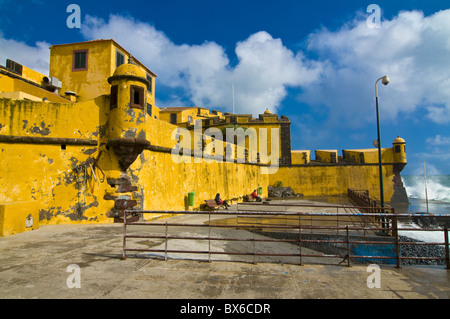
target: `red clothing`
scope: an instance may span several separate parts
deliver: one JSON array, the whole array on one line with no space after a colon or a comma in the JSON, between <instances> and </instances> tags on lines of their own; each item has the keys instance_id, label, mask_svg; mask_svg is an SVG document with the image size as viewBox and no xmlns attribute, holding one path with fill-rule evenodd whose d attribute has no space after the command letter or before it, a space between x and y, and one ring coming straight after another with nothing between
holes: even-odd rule
<instances>
[{"instance_id":1,"label":"red clothing","mask_svg":"<svg viewBox=\"0 0 450 319\"><path fill-rule=\"evenodd\" d=\"M253 198L257 198L258 197L255 191L254 193L253 191L252 196Z\"/></svg>"}]
</instances>

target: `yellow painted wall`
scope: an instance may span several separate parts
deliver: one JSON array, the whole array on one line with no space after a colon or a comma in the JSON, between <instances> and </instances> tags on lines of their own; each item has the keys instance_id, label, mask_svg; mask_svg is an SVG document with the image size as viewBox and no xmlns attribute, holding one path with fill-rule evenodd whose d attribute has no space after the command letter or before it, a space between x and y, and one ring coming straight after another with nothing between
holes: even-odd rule
<instances>
[{"instance_id":1,"label":"yellow painted wall","mask_svg":"<svg viewBox=\"0 0 450 319\"><path fill-rule=\"evenodd\" d=\"M288 167L279 167L277 173L263 174L262 166L251 164L239 164L188 157L186 161L178 163L167 150L175 147L174 132L180 127L152 117L141 115L139 123L134 123L125 105L129 98L129 87L119 94L120 108L110 110L109 97L110 86L106 79L115 71L115 47L112 41L94 41L72 46L57 46L53 48L50 74L63 81L63 90L76 91L79 95L78 103L50 103L5 99L0 99L0 135L51 138L89 139L99 143L91 146L67 145L64 150L61 145L0 143L0 206L2 210L2 229L14 228L24 220L23 211L32 206L39 210L39 224L74 223L107 223L113 220L106 215L114 205L114 201L104 199L105 195L114 194L115 189L107 184L107 178L117 178L120 174L117 156L107 146L108 138L126 137L114 128L124 129L137 128L152 145L165 148L144 150L127 171L134 185L139 187L132 197L140 202L139 206L147 210L174 210L199 209L206 199L213 199L216 193L220 193L225 200L240 200L259 186L263 188L263 196L267 196L267 186L279 181L306 196L341 195L346 194L348 188L368 189L373 196L378 196L378 165L307 165ZM267 129L267 152L271 153L271 128L280 129L280 123L275 116L263 116L262 122L248 122L248 117L239 115L239 124L255 129L257 135L262 128ZM88 71L72 72L72 50L89 48ZM384 165L385 195L388 201L393 195L393 165ZM17 84L19 92L33 92L22 83L0 77L0 87L13 93ZM86 165L87 175L77 169L94 157L105 175L97 168L93 172ZM195 202L193 208L187 207L187 194L195 190ZM384 149L383 162L393 162L392 149ZM366 163L373 163L374 150L364 150ZM181 113L179 121L186 120L189 114L197 115L197 108ZM191 149L196 148L195 130L190 133ZM293 164L303 164L297 154L293 152ZM119 85L140 84L132 81L113 83ZM218 141L218 148L224 149L226 142ZM116 116L119 110L125 116ZM278 146L281 155L281 140ZM259 142L256 149L261 152ZM17 207L17 213L10 207Z\"/></svg>"},{"instance_id":2,"label":"yellow painted wall","mask_svg":"<svg viewBox=\"0 0 450 319\"><path fill-rule=\"evenodd\" d=\"M364 162L368 164L370 163L375 164L379 162L378 153L378 149L372 149L349 150L345 150L346 155L347 159L353 162L358 163L362 163L361 154L363 154ZM382 163L395 163L393 148L382 148L381 152L382 156Z\"/></svg>"},{"instance_id":3,"label":"yellow painted wall","mask_svg":"<svg viewBox=\"0 0 450 319\"><path fill-rule=\"evenodd\" d=\"M43 79L45 75L41 73L31 69L25 66L22 66L22 77L26 79L38 84L41 85L43 84Z\"/></svg>"},{"instance_id":4,"label":"yellow painted wall","mask_svg":"<svg viewBox=\"0 0 450 319\"><path fill-rule=\"evenodd\" d=\"M39 209L36 201L30 201L26 202L6 203L0 204L0 237L9 236L14 234L32 230L39 228Z\"/></svg>"},{"instance_id":5,"label":"yellow painted wall","mask_svg":"<svg viewBox=\"0 0 450 319\"><path fill-rule=\"evenodd\" d=\"M189 119L190 116L192 119L191 125L193 125L196 120L204 117L199 117L198 114L198 108L188 108L190 109L186 109L177 111L167 111L161 110L159 113L159 119L164 121L170 124L171 114L176 114L177 116L177 123L180 124L185 124ZM178 126L187 127L184 125L180 125Z\"/></svg>"},{"instance_id":6,"label":"yellow painted wall","mask_svg":"<svg viewBox=\"0 0 450 319\"><path fill-rule=\"evenodd\" d=\"M0 134L4 135L27 136L57 137L72 138L92 138L97 130L99 118L99 105L105 104L105 98L99 97L100 98L84 103L68 103L64 104L56 103L46 103L29 101L6 99L0 99L0 130Z\"/></svg>"},{"instance_id":7,"label":"yellow painted wall","mask_svg":"<svg viewBox=\"0 0 450 319\"><path fill-rule=\"evenodd\" d=\"M338 162L338 159L337 150L316 150L315 153L316 161L324 162L329 163L334 163Z\"/></svg>"},{"instance_id":8,"label":"yellow painted wall","mask_svg":"<svg viewBox=\"0 0 450 319\"><path fill-rule=\"evenodd\" d=\"M310 161L310 150L304 150L306 151L300 150L294 150L296 151L291 151L291 161L292 165L294 165L301 164L299 165L308 164Z\"/></svg>"},{"instance_id":9,"label":"yellow painted wall","mask_svg":"<svg viewBox=\"0 0 450 319\"><path fill-rule=\"evenodd\" d=\"M114 203L103 200L103 196L110 187L106 182L96 181L92 178L83 183L84 174L79 175L76 166L84 163L89 157L94 158L98 155L98 146L66 145L66 149L62 149L61 145L39 144L20 144L0 143L0 204L10 204L33 201L38 207L40 224L71 223L102 222L112 222L104 215ZM109 99L103 96L85 103L67 104L60 104L0 99L0 135L68 138L96 139L106 122L106 118L103 107L109 103ZM99 162L101 167L105 170L109 168L107 164L114 161L110 157L102 156ZM101 173L97 169L94 173L100 177ZM92 172L88 170L88 175L92 177Z\"/></svg>"},{"instance_id":10,"label":"yellow painted wall","mask_svg":"<svg viewBox=\"0 0 450 319\"><path fill-rule=\"evenodd\" d=\"M260 157L261 163L270 164L272 158L272 147L276 153L273 158L279 159L281 156L281 140L280 127L279 123L268 124L266 123L257 123L259 122L251 123L242 121L238 123L239 127L244 128L244 134L249 134L250 131L246 131L247 128L253 129L257 137L256 152L260 153ZM220 130L224 130L228 127L232 129L237 129L237 127L233 127L229 126L231 124L223 124L219 125L213 125L209 127L214 127ZM251 139L246 135L244 148L249 149L253 149L250 143ZM272 129L278 130L278 139L274 134L274 142L272 146ZM267 147L264 153L268 154L266 158L263 157L262 146ZM265 129L266 134L260 135L260 129ZM224 136L225 142L227 138ZM206 129L203 127L203 131Z\"/></svg>"},{"instance_id":11,"label":"yellow painted wall","mask_svg":"<svg viewBox=\"0 0 450 319\"><path fill-rule=\"evenodd\" d=\"M50 61L50 76L56 76L62 83L62 87L61 92L70 91L77 93L77 97L80 102L87 101L110 92L110 84L105 80L113 74L116 68L116 50L121 51L125 56L125 63L128 63L128 53L112 40L98 40L92 41L62 45L55 45L51 46ZM73 61L73 50L84 50L88 50L88 69L84 71L72 71ZM153 78L152 85L152 92L146 93L147 99L147 103L155 105L155 78ZM144 66L135 61L144 72L145 70Z\"/></svg>"},{"instance_id":12,"label":"yellow painted wall","mask_svg":"<svg viewBox=\"0 0 450 319\"><path fill-rule=\"evenodd\" d=\"M44 89L23 81L17 78L13 78L3 74L0 77L0 98L27 98L32 100L41 101L45 98L50 102L63 103L70 103L68 100L59 95Z\"/></svg>"},{"instance_id":13,"label":"yellow painted wall","mask_svg":"<svg viewBox=\"0 0 450 319\"><path fill-rule=\"evenodd\" d=\"M267 187L269 183L269 176L261 174L261 166L249 164L241 164L213 161L206 163L204 159L196 159L189 157L187 163L183 162L179 163L173 160L171 153L145 150L141 156L132 165L129 170L131 174L143 190L145 201L144 208L150 210L182 210L187 209L187 198L188 192L195 191L195 209L199 209L205 200L214 198L216 193L220 193L223 199L240 199L258 187L263 187L264 191L263 196L267 196ZM171 140L172 133L177 127L166 122L153 119L147 119L147 139L154 145L171 148L176 145L176 140Z\"/></svg>"},{"instance_id":14,"label":"yellow painted wall","mask_svg":"<svg viewBox=\"0 0 450 319\"><path fill-rule=\"evenodd\" d=\"M227 200L236 199L242 200L242 197L258 187L263 187L265 195L269 181L268 175L261 175L259 166L247 164L237 164L224 162L220 163L216 162L207 164L194 163L193 157L191 162L178 164L173 161L170 153L144 151L140 159L131 166L131 171L136 168L141 168L138 174L139 182L144 187L145 209L154 210L181 210L188 209L187 204L188 192L195 191L195 201L194 208L199 209L206 199L214 199L216 193L220 193L222 198ZM139 162L143 163L142 168Z\"/></svg>"},{"instance_id":15,"label":"yellow painted wall","mask_svg":"<svg viewBox=\"0 0 450 319\"><path fill-rule=\"evenodd\" d=\"M295 193L299 193L305 196L323 196L346 195L348 188L367 190L373 196L379 198L379 173L378 166L374 165L316 165L312 166L290 167L280 167L277 173L270 175L270 184L272 185L278 181L282 181L284 186L289 186L293 189ZM384 186L384 190L386 201L389 201L393 194L393 181L394 174L392 165L383 165Z\"/></svg>"},{"instance_id":16,"label":"yellow painted wall","mask_svg":"<svg viewBox=\"0 0 450 319\"><path fill-rule=\"evenodd\" d=\"M82 164L89 158L99 158L98 162L106 177L118 177L118 163L115 154L106 148L110 114L108 96L101 96L96 99L82 103L69 103L61 104L0 99L0 135L98 139L98 146L81 146L67 145L65 151L58 145L14 144L0 143L0 205L33 202L38 205L40 224L73 223L107 223L113 220L105 215L114 205L113 201L104 199L104 195L114 193L114 189L108 185L106 178L102 181L94 181L92 173L88 171L89 178L85 184L76 169L76 165ZM279 181L306 196L337 195L346 194L347 188L368 189L373 196L378 196L378 167L374 165L307 165L291 167L280 167L276 174L263 174L260 165L219 162L206 163L205 158L199 163L191 156L187 162L177 163L173 160L171 153L148 150L144 150L128 171L133 183L140 188L134 196L145 210L184 210L190 208L186 206L188 192L195 191L195 204L193 209L199 209L206 199L212 199L218 191L225 200L239 199L259 187L263 187L263 196L267 196L267 186ZM176 126L147 116L145 127L146 137L153 145L172 148L177 142L171 138ZM393 193L393 165L385 165L384 170L386 200L390 199ZM101 172L97 169L94 173L100 178ZM16 215L19 220L24 217Z\"/></svg>"},{"instance_id":17,"label":"yellow painted wall","mask_svg":"<svg viewBox=\"0 0 450 319\"><path fill-rule=\"evenodd\" d=\"M41 224L104 222L113 222L106 215L115 202L102 199L105 195L115 192L105 181L94 181L92 173L88 170L89 179L83 182L84 174L79 175L76 166L83 163L89 158L97 158L101 151L98 162L106 177L118 177L118 166L117 159L112 151L106 149L106 142L110 135L108 131L110 114L108 96L102 96L94 100L82 103L60 104L0 99L0 135L95 139L99 138L99 146L77 146L67 145L64 151L60 145L23 144L0 144L0 204L11 204L31 201L38 205ZM172 159L172 154L145 150L129 170L134 185L139 185L142 195L138 194L136 198L143 201L143 208L157 210L164 209L185 210L186 206L185 198L189 191L196 191L195 209L199 209L206 199L212 199L218 191L224 199L240 199L257 187L262 187L266 191L269 181L268 175L261 175L261 166L255 165L227 163L228 162L198 163L191 156L189 162L177 164ZM177 143L172 138L173 130L179 127L147 116L146 131L147 139L154 145L171 148ZM97 169L95 173L99 178L102 173Z\"/></svg>"},{"instance_id":18,"label":"yellow painted wall","mask_svg":"<svg viewBox=\"0 0 450 319\"><path fill-rule=\"evenodd\" d=\"M86 186L78 181L81 179L74 168L77 163L81 163L89 157L86 153L93 150L94 148L85 147L67 146L66 150L61 150L60 146L54 145L10 144L0 144L0 187L2 191L0 195L0 203L14 203L28 201L35 201L39 208L41 224L84 222L110 222L104 217L110 203L103 201L103 195L106 185L97 183L92 180L88 180ZM80 205L91 208L83 212L83 216L79 215L77 209Z\"/></svg>"},{"instance_id":19,"label":"yellow painted wall","mask_svg":"<svg viewBox=\"0 0 450 319\"><path fill-rule=\"evenodd\" d=\"M77 95L79 101L87 101L103 94L108 94L110 87L106 79L114 73L111 66L112 56L112 44L109 42L96 41L94 42L86 42L78 44L68 45L57 45L51 46L50 63L50 69L49 74L59 79L62 83L62 87L61 92L70 91L74 91ZM72 71L73 67L73 50L88 49L88 70L84 71Z\"/></svg>"}]
</instances>

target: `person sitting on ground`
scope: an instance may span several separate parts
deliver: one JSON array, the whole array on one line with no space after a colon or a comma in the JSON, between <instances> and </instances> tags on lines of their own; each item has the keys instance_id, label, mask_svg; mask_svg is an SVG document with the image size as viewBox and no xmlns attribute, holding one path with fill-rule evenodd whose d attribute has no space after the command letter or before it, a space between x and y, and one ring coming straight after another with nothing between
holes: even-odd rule
<instances>
[{"instance_id":1,"label":"person sitting on ground","mask_svg":"<svg viewBox=\"0 0 450 319\"><path fill-rule=\"evenodd\" d=\"M224 201L220 198L220 194L218 193L217 192L215 199L215 203L216 201L217 205L223 205L228 211L228 207L232 207L226 202L228 201Z\"/></svg>"},{"instance_id":2,"label":"person sitting on ground","mask_svg":"<svg viewBox=\"0 0 450 319\"><path fill-rule=\"evenodd\" d=\"M261 202L262 201L261 197L258 196L256 192L256 191L255 189L251 195L252 195L252 198L255 198L257 202Z\"/></svg>"}]
</instances>

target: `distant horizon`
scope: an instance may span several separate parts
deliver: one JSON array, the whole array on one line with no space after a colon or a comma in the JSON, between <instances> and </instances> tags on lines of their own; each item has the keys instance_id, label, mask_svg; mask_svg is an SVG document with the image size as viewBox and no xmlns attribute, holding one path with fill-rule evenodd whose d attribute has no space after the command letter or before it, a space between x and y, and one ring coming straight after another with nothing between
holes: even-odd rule
<instances>
[{"instance_id":1,"label":"distant horizon","mask_svg":"<svg viewBox=\"0 0 450 319\"><path fill-rule=\"evenodd\" d=\"M424 174L420 175L421 174L416 174L412 175L408 174L401 174L402 177L410 176L414 176L414 177L418 176L422 176L423 178ZM427 172L427 176L450 176L450 174L437 174L439 175L432 174L428 174Z\"/></svg>"}]
</instances>

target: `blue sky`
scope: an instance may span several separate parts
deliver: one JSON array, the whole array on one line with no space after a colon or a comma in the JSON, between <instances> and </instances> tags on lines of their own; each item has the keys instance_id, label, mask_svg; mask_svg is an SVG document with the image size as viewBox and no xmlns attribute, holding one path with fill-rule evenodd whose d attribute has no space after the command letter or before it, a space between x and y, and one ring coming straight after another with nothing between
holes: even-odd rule
<instances>
[{"instance_id":1,"label":"blue sky","mask_svg":"<svg viewBox=\"0 0 450 319\"><path fill-rule=\"evenodd\" d=\"M343 149L371 148L376 136L375 81L386 73L391 79L389 86L379 86L382 147L389 147L398 135L406 139L408 160L404 175L421 174L424 160L429 174L450 174L450 4L446 1L415 0L399 1L285 1L183 0L153 1L46 1L36 0L24 1L0 0L0 65L9 58L42 72L48 73L49 49L50 44L70 43L100 38L113 38L158 75L156 91L157 105L161 107L195 105L232 112L232 87L234 83L236 113L260 114L267 108L292 120L292 149L338 149L340 156ZM68 17L67 6L73 3L81 7L81 28L68 28L66 22ZM371 13L366 10L371 3L381 8L379 29L367 22Z\"/></svg>"}]
</instances>

